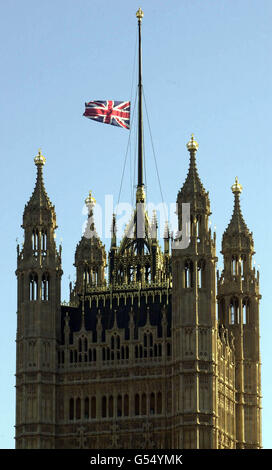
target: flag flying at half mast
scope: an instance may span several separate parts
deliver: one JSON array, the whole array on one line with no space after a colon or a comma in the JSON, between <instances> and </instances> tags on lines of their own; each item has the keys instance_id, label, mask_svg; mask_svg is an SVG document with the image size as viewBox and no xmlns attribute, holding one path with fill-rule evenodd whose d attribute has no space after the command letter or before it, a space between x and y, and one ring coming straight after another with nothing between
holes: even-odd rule
<instances>
[{"instance_id":1,"label":"flag flying at half mast","mask_svg":"<svg viewBox=\"0 0 272 470\"><path fill-rule=\"evenodd\" d=\"M126 102L109 100L107 101L91 101L85 104L85 111L83 115L84 116L90 119L96 120L100 122L117 126L122 127L126 129L130 129L130 101L124 101Z\"/></svg>"}]
</instances>

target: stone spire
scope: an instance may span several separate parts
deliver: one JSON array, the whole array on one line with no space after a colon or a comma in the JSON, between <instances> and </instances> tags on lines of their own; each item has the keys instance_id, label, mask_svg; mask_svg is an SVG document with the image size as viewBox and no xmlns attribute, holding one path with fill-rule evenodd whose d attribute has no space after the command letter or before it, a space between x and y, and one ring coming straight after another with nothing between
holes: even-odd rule
<instances>
[{"instance_id":1,"label":"stone spire","mask_svg":"<svg viewBox=\"0 0 272 470\"><path fill-rule=\"evenodd\" d=\"M178 195L178 199L181 198L191 200L187 202L196 202L196 198L203 199L203 203L209 205L209 201L208 194L205 190L198 174L196 163L196 154L199 146L197 142L194 138L193 133L190 140L187 144L187 148L190 154L190 163L189 168L186 179Z\"/></svg>"},{"instance_id":2,"label":"stone spire","mask_svg":"<svg viewBox=\"0 0 272 470\"><path fill-rule=\"evenodd\" d=\"M33 192L28 202L25 207L23 218L23 228L29 221L29 216L31 216L31 224L33 221L33 216L35 216L35 222L39 224L39 218L44 220L49 218L55 227L56 220L55 208L51 202L48 196L44 185L43 176L43 166L46 161L45 157L41 153L40 149L37 156L33 159L37 168L37 174L35 187Z\"/></svg>"},{"instance_id":3,"label":"stone spire","mask_svg":"<svg viewBox=\"0 0 272 470\"><path fill-rule=\"evenodd\" d=\"M105 274L104 272L106 264L106 254L105 247L99 237L95 227L94 214L93 213L96 201L92 194L91 190L88 196L85 200L85 203L88 209L88 219L84 234L81 239L76 248L75 255L75 265L77 269L77 280L76 284L78 293L85 291L87 285L93 286L101 286L105 284Z\"/></svg>"},{"instance_id":4,"label":"stone spire","mask_svg":"<svg viewBox=\"0 0 272 470\"><path fill-rule=\"evenodd\" d=\"M234 195L234 207L232 216L230 222L223 235L222 244L222 250L223 252L230 248L235 248L241 250L246 250L251 249L253 252L254 246L253 237L246 224L241 211L240 202L240 195L243 189L236 176L235 183L230 187Z\"/></svg>"}]
</instances>

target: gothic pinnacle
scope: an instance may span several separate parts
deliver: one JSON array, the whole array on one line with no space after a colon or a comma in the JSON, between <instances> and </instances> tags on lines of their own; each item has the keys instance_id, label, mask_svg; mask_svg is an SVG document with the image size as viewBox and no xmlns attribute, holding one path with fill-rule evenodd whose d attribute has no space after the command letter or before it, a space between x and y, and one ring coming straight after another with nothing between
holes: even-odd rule
<instances>
[{"instance_id":1,"label":"gothic pinnacle","mask_svg":"<svg viewBox=\"0 0 272 470\"><path fill-rule=\"evenodd\" d=\"M38 155L35 156L34 161L36 166L37 166L41 165L42 167L44 165L46 161L45 157L41 154L41 149L38 150Z\"/></svg>"}]
</instances>

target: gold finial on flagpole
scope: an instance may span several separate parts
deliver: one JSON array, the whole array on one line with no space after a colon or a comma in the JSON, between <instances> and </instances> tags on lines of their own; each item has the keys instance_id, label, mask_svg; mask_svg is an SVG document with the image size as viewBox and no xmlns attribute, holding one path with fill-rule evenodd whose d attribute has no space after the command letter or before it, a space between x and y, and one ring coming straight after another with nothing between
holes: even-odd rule
<instances>
[{"instance_id":1,"label":"gold finial on flagpole","mask_svg":"<svg viewBox=\"0 0 272 470\"><path fill-rule=\"evenodd\" d=\"M141 22L141 21L144 16L144 14L141 8L140 7L136 13L136 16L140 22Z\"/></svg>"}]
</instances>

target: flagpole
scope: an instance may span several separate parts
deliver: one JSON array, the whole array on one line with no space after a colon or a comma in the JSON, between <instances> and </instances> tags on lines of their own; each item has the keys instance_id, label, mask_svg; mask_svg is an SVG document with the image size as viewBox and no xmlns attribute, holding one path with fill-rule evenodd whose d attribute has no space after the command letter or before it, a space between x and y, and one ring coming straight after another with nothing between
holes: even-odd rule
<instances>
[{"instance_id":1,"label":"flagpole","mask_svg":"<svg viewBox=\"0 0 272 470\"><path fill-rule=\"evenodd\" d=\"M138 27L139 45L139 49L138 60L139 58L138 67L138 127L138 180L136 196L136 202L144 202L144 194L143 171L143 132L142 109L142 62L141 39L141 22L144 15L140 7L135 15L138 19Z\"/></svg>"}]
</instances>

